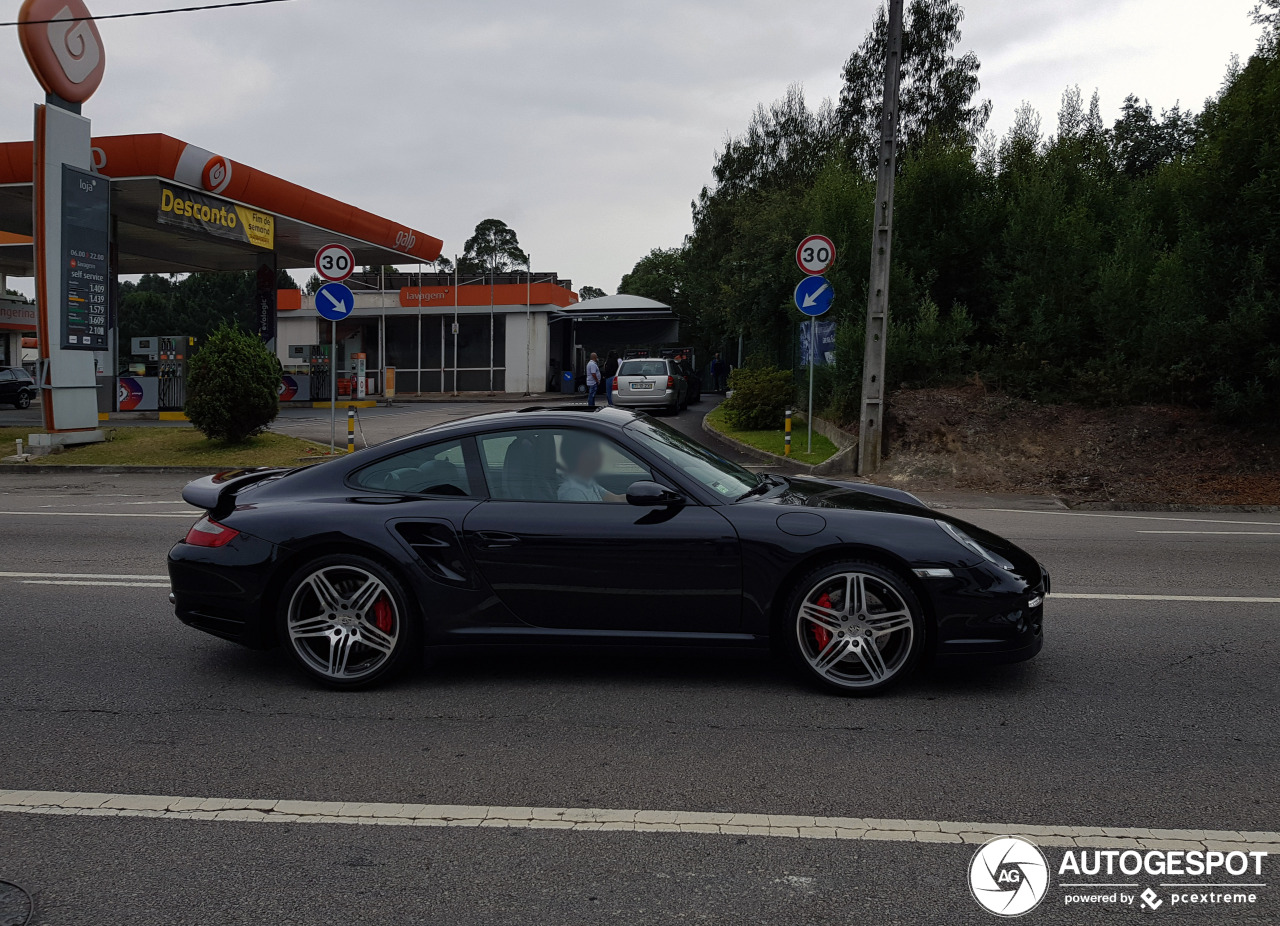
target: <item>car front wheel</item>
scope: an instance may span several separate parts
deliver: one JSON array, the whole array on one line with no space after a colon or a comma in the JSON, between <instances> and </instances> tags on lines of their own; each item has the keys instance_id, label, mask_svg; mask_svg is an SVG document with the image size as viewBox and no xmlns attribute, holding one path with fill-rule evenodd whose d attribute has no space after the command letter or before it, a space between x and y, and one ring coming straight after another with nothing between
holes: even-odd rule
<instances>
[{"instance_id":1,"label":"car front wheel","mask_svg":"<svg viewBox=\"0 0 1280 926\"><path fill-rule=\"evenodd\" d=\"M910 587L893 572L874 563L851 561L822 567L802 579L788 606L788 638L794 662L809 679L826 690L851 695L873 694L888 688L910 673L924 643L923 611Z\"/></svg>"},{"instance_id":2,"label":"car front wheel","mask_svg":"<svg viewBox=\"0 0 1280 926\"><path fill-rule=\"evenodd\" d=\"M32 403L32 399L30 394L24 392L19 394L14 404L16 408L21 409L29 408Z\"/></svg>"},{"instance_id":3,"label":"car front wheel","mask_svg":"<svg viewBox=\"0 0 1280 926\"><path fill-rule=\"evenodd\" d=\"M294 660L305 673L328 687L344 689L364 688L388 677L404 665L414 644L415 630L403 589L394 576L377 563L360 556L339 554L322 557L304 566L292 578L281 595L280 638Z\"/></svg>"}]
</instances>

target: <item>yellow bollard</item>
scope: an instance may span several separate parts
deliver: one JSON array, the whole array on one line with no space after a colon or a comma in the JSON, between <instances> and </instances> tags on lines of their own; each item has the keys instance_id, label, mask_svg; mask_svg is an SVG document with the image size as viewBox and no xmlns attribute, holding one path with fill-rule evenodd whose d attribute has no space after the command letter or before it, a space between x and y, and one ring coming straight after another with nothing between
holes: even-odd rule
<instances>
[{"instance_id":1,"label":"yellow bollard","mask_svg":"<svg viewBox=\"0 0 1280 926\"><path fill-rule=\"evenodd\" d=\"M784 455L790 457L791 453L792 411L789 407L786 411L784 446Z\"/></svg>"},{"instance_id":2,"label":"yellow bollard","mask_svg":"<svg viewBox=\"0 0 1280 926\"><path fill-rule=\"evenodd\" d=\"M353 453L355 449L354 437L355 433L355 421L356 411L354 406L349 406L347 414L348 421L347 450L348 453Z\"/></svg>"}]
</instances>

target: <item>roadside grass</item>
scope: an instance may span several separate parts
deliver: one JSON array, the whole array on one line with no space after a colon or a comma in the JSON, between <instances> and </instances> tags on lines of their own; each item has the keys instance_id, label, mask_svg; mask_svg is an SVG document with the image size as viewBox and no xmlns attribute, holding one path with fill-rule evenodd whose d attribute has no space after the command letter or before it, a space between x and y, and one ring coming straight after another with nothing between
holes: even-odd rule
<instances>
[{"instance_id":1,"label":"roadside grass","mask_svg":"<svg viewBox=\"0 0 1280 926\"><path fill-rule=\"evenodd\" d=\"M707 422L717 431L759 449L784 457L785 442L783 429L744 431L732 429L725 420L723 405L719 405L708 414ZM813 435L813 453L806 452L808 431L798 420L793 420L792 447L791 459L808 464L822 463L837 453L839 449L831 440L815 431Z\"/></svg>"},{"instance_id":2,"label":"roadside grass","mask_svg":"<svg viewBox=\"0 0 1280 926\"><path fill-rule=\"evenodd\" d=\"M212 469L254 466L298 466L301 458L313 457L321 459L327 456L328 447L295 437L268 432L240 444L209 440L194 428L150 427L105 427L109 440L104 443L84 445L33 459L32 463L54 467L62 465L87 465L206 466ZM16 439L21 438L25 443L32 428L0 428L0 457L14 454Z\"/></svg>"}]
</instances>

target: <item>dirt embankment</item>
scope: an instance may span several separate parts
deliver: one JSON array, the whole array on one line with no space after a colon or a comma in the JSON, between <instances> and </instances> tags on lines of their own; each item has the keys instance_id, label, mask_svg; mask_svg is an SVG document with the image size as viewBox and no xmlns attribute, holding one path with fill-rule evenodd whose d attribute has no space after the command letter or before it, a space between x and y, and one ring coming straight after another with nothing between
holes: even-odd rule
<instances>
[{"instance_id":1,"label":"dirt embankment","mask_svg":"<svg viewBox=\"0 0 1280 926\"><path fill-rule=\"evenodd\" d=\"M1095 409L1069 405L1041 405L987 390L979 385L956 388L899 391L890 397L887 424L888 458L882 476L898 486L923 491L965 490L1057 495L1071 504L1102 502L1180 505L1280 505L1280 429L1265 431L1240 430L1215 422L1204 412L1173 406L1143 406Z\"/></svg>"}]
</instances>

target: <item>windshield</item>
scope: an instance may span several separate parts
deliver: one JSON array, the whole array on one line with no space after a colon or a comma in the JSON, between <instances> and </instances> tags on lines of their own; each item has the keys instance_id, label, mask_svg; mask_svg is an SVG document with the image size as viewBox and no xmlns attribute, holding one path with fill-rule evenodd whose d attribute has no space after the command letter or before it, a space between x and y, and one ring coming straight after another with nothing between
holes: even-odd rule
<instances>
[{"instance_id":1,"label":"windshield","mask_svg":"<svg viewBox=\"0 0 1280 926\"><path fill-rule=\"evenodd\" d=\"M761 482L761 478L748 470L721 457L664 422L653 419L643 418L628 426L626 430L647 448L657 454L687 476L721 496L731 500L736 499Z\"/></svg>"},{"instance_id":2,"label":"windshield","mask_svg":"<svg viewBox=\"0 0 1280 926\"><path fill-rule=\"evenodd\" d=\"M661 360L631 360L622 362L618 372L619 376L667 376L666 362Z\"/></svg>"}]
</instances>

